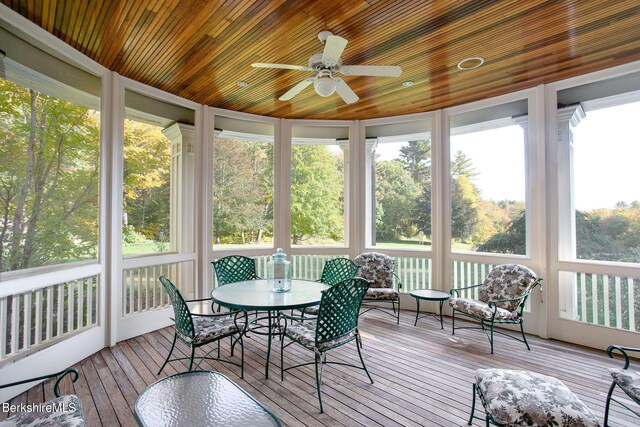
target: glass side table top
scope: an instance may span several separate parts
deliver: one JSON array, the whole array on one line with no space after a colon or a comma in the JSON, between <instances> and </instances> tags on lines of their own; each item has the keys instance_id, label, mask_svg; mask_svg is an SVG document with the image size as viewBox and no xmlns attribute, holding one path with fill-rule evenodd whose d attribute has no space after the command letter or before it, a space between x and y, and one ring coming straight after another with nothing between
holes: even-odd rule
<instances>
[{"instance_id":1,"label":"glass side table top","mask_svg":"<svg viewBox=\"0 0 640 427\"><path fill-rule=\"evenodd\" d=\"M280 422L274 414L223 374L206 371L192 371L178 374L162 379L143 390L136 400L134 413L140 426L187 426L191 427L212 425L219 426L281 426Z\"/></svg>"},{"instance_id":2,"label":"glass side table top","mask_svg":"<svg viewBox=\"0 0 640 427\"><path fill-rule=\"evenodd\" d=\"M297 279L292 279L292 286L289 292L274 292L269 289L267 279L254 280L232 283L218 287L212 291L212 297L215 302L227 307L250 310L285 310L295 308L303 308L319 304L322 295L322 291L328 289L328 285L317 282Z\"/></svg>"},{"instance_id":3,"label":"glass side table top","mask_svg":"<svg viewBox=\"0 0 640 427\"><path fill-rule=\"evenodd\" d=\"M447 300L450 298L450 294L445 292L434 290L423 289L419 290L410 291L410 295L415 298L429 300L436 300L434 301L443 300Z\"/></svg>"}]
</instances>

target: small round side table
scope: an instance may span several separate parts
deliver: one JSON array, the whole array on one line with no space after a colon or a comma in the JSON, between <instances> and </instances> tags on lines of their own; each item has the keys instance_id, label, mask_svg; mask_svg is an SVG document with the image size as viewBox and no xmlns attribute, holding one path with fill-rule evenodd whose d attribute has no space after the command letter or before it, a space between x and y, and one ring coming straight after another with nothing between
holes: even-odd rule
<instances>
[{"instance_id":1,"label":"small round side table","mask_svg":"<svg viewBox=\"0 0 640 427\"><path fill-rule=\"evenodd\" d=\"M450 295L445 292L433 290L421 289L423 290L415 290L410 292L410 295L416 299L417 308L416 311L416 318L414 324L416 327L418 319L424 317L429 317L427 316L438 318L435 314L427 313L420 316L420 300L435 301L439 301L439 320L441 324L441 329L444 329L443 326L442 308L445 301L449 299Z\"/></svg>"}]
</instances>

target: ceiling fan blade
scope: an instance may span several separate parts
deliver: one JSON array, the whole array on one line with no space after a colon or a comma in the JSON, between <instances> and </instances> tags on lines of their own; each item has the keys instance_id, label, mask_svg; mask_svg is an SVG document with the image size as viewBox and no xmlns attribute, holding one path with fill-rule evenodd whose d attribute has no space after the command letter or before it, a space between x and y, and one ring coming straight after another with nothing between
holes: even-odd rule
<instances>
[{"instance_id":1,"label":"ceiling fan blade","mask_svg":"<svg viewBox=\"0 0 640 427\"><path fill-rule=\"evenodd\" d=\"M253 62L252 67L261 68L265 68L286 69L304 71L313 71L310 67L306 66L301 66L285 64L265 63L254 63Z\"/></svg>"},{"instance_id":2,"label":"ceiling fan blade","mask_svg":"<svg viewBox=\"0 0 640 427\"><path fill-rule=\"evenodd\" d=\"M294 86L281 96L279 98L280 101L286 101L291 99L312 83L315 79L315 77L311 77L313 78L308 78L300 82Z\"/></svg>"},{"instance_id":3,"label":"ceiling fan blade","mask_svg":"<svg viewBox=\"0 0 640 427\"><path fill-rule=\"evenodd\" d=\"M355 65L351 66L341 66L341 73L345 75L364 76L372 76L395 77L399 77L402 72L402 68L399 66L366 66Z\"/></svg>"},{"instance_id":4,"label":"ceiling fan blade","mask_svg":"<svg viewBox=\"0 0 640 427\"><path fill-rule=\"evenodd\" d=\"M357 102L359 98L351 88L347 85L345 81L339 78L335 78L336 84L336 91L341 98L342 98L345 103L350 104Z\"/></svg>"},{"instance_id":5,"label":"ceiling fan blade","mask_svg":"<svg viewBox=\"0 0 640 427\"><path fill-rule=\"evenodd\" d=\"M324 64L329 66L337 64L348 42L347 40L339 36L334 35L330 35L327 39L325 43L325 47L322 56L322 60Z\"/></svg>"}]
</instances>

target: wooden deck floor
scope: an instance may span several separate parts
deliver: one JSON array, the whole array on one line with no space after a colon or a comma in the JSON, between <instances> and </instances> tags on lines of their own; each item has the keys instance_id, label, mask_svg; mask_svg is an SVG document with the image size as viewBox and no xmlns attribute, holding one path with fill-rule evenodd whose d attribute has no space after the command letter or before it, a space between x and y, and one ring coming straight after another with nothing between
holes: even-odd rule
<instances>
[{"instance_id":1,"label":"wooden deck floor","mask_svg":"<svg viewBox=\"0 0 640 427\"><path fill-rule=\"evenodd\" d=\"M473 373L476 368L487 367L531 370L556 377L565 383L602 421L606 395L611 380L606 368L620 365L620 361L613 361L602 351L596 351L560 342L529 337L532 351L527 351L523 344L503 337L497 337L495 355L489 354L489 345L484 335L476 331L461 331L451 336L450 319L445 319L445 330L433 319L422 319L415 328L413 312L402 312L400 325L381 313L370 313L361 318L360 327L364 344L363 353L368 368L375 382L370 385L363 371L333 366L325 368L323 387L324 415L318 412L313 366L286 372L284 382L279 379L279 342L274 346L269 380L264 378L266 338L253 334L245 342L245 379L239 379L239 368L215 362L202 367L223 372L261 402L273 410L286 426L461 426L466 425L470 410ZM159 377L156 373L171 345L172 328L167 328L122 342L111 348L104 349L76 365L81 374L79 382L64 384L63 391L81 396L88 426L134 426L133 407L137 394L148 385L165 376L187 370L182 362L173 362ZM32 389L13 399L12 403L36 403L52 397L51 381ZM612 426L638 426L638 420L614 404L610 420ZM344 361L357 360L357 352L353 343L332 351L328 357ZM292 345L285 353L285 364L291 364L311 356L310 352ZM228 349L228 341L224 340L223 353ZM0 421L8 415L0 412Z\"/></svg>"}]
</instances>

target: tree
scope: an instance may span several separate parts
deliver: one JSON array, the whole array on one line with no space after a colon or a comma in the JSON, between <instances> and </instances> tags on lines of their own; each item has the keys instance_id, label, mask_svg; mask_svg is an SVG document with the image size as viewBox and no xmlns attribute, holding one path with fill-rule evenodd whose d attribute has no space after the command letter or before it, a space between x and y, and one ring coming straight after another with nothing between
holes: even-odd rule
<instances>
[{"instance_id":1,"label":"tree","mask_svg":"<svg viewBox=\"0 0 640 427\"><path fill-rule=\"evenodd\" d=\"M401 162L405 170L409 172L411 176L418 185L423 185L431 182L431 143L430 139L424 139L426 140L409 141L408 144L400 149L400 155L398 160Z\"/></svg>"},{"instance_id":2,"label":"tree","mask_svg":"<svg viewBox=\"0 0 640 427\"><path fill-rule=\"evenodd\" d=\"M344 185L343 154L332 154L327 146L319 145L293 145L292 151L291 200L291 233L293 244L299 244L310 239L327 239L338 241L344 239Z\"/></svg>"},{"instance_id":3,"label":"tree","mask_svg":"<svg viewBox=\"0 0 640 427\"><path fill-rule=\"evenodd\" d=\"M475 203L477 200L477 194L475 188L469 180L466 175L461 175L451 181L451 235L453 239L458 239L462 241L469 241L473 237L478 220L477 210Z\"/></svg>"},{"instance_id":4,"label":"tree","mask_svg":"<svg viewBox=\"0 0 640 427\"><path fill-rule=\"evenodd\" d=\"M504 232L495 234L485 242L476 247L476 251L483 252L509 254L515 254L526 255L526 213L523 209L516 218L511 221Z\"/></svg>"},{"instance_id":5,"label":"tree","mask_svg":"<svg viewBox=\"0 0 640 427\"><path fill-rule=\"evenodd\" d=\"M421 191L407 170L406 171L402 163L396 160L377 162L376 167L376 211L379 215L376 222L376 237L385 240L392 240L404 236L413 235L411 228L414 222L417 204L417 199Z\"/></svg>"},{"instance_id":6,"label":"tree","mask_svg":"<svg viewBox=\"0 0 640 427\"><path fill-rule=\"evenodd\" d=\"M99 115L92 110L30 90L0 78L0 89L4 95L0 103L0 137L3 142L0 149L0 262L2 270L17 270L94 257L97 251L98 219Z\"/></svg>"},{"instance_id":7,"label":"tree","mask_svg":"<svg viewBox=\"0 0 640 427\"><path fill-rule=\"evenodd\" d=\"M472 164L472 160L462 151L458 150L455 155L451 163L451 173L452 177L456 178L464 175L470 179L474 178L476 176L480 174L475 170L475 168Z\"/></svg>"}]
</instances>

